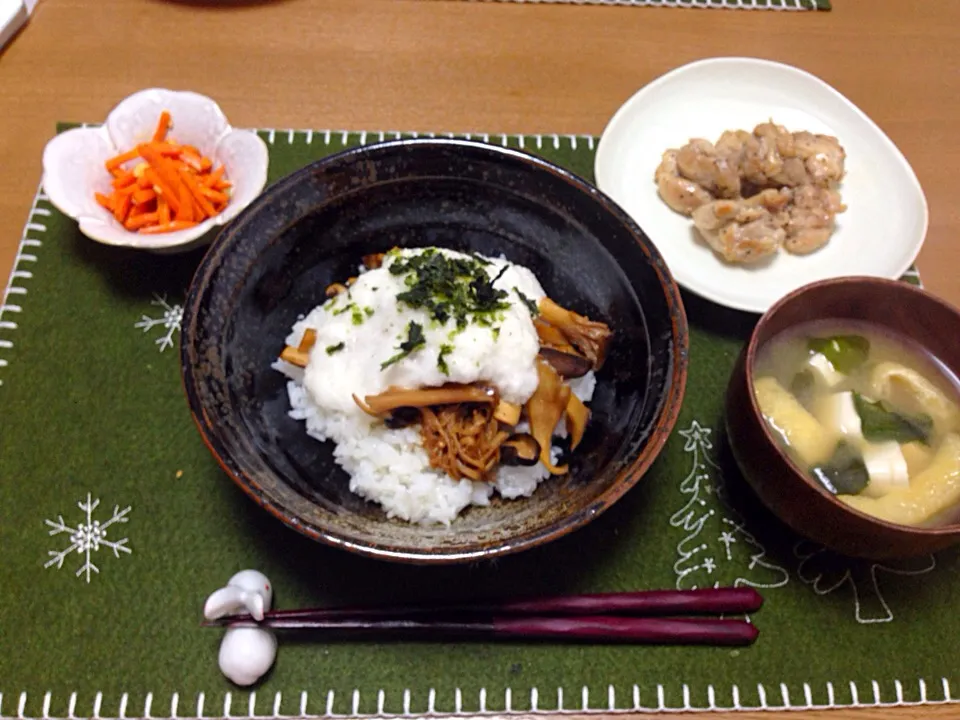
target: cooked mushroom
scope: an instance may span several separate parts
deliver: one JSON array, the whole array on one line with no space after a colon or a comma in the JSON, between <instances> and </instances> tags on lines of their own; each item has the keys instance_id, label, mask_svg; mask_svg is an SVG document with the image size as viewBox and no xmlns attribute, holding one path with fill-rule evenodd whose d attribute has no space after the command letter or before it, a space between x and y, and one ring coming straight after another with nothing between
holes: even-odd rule
<instances>
[{"instance_id":1,"label":"cooked mushroom","mask_svg":"<svg viewBox=\"0 0 960 720\"><path fill-rule=\"evenodd\" d=\"M551 460L551 443L553 431L566 409L571 391L570 387L564 383L559 375L550 364L538 358L536 362L539 381L536 391L527 402L526 409L531 428L531 433L540 446L540 462L553 474L558 475L567 473L567 466L556 467Z\"/></svg>"},{"instance_id":2,"label":"cooked mushroom","mask_svg":"<svg viewBox=\"0 0 960 720\"><path fill-rule=\"evenodd\" d=\"M309 328L305 330L298 347L298 350L303 353L308 353L315 343L317 335L316 330L312 328Z\"/></svg>"},{"instance_id":3,"label":"cooked mushroom","mask_svg":"<svg viewBox=\"0 0 960 720\"><path fill-rule=\"evenodd\" d=\"M522 406L507 402L501 399L494 410L494 418L505 425L514 426L519 422L522 410Z\"/></svg>"},{"instance_id":4,"label":"cooked mushroom","mask_svg":"<svg viewBox=\"0 0 960 720\"><path fill-rule=\"evenodd\" d=\"M565 423L567 431L571 441L570 448L572 452L581 442L590 416L590 411L584 403L575 394L571 392L566 408L566 419Z\"/></svg>"},{"instance_id":5,"label":"cooked mushroom","mask_svg":"<svg viewBox=\"0 0 960 720\"><path fill-rule=\"evenodd\" d=\"M591 361L594 370L599 370L605 359L608 344L612 333L609 327L602 322L594 321L563 308L547 297L543 297L540 301L538 307L543 319L560 330L567 340L571 343Z\"/></svg>"},{"instance_id":6,"label":"cooked mushroom","mask_svg":"<svg viewBox=\"0 0 960 720\"><path fill-rule=\"evenodd\" d=\"M347 291L347 287L340 283L332 283L326 288L325 293L326 297L331 298L336 296L342 293Z\"/></svg>"},{"instance_id":7,"label":"cooked mushroom","mask_svg":"<svg viewBox=\"0 0 960 720\"><path fill-rule=\"evenodd\" d=\"M500 430L498 422L493 418L490 405L446 405L435 409L426 407L421 409L421 437L431 466L444 471L456 480L466 477L472 480L484 480L495 467L499 458L499 448L510 435Z\"/></svg>"},{"instance_id":8,"label":"cooked mushroom","mask_svg":"<svg viewBox=\"0 0 960 720\"><path fill-rule=\"evenodd\" d=\"M302 368L307 366L309 357L307 353L291 346L285 346L280 355L280 359L284 361Z\"/></svg>"},{"instance_id":9,"label":"cooked mushroom","mask_svg":"<svg viewBox=\"0 0 960 720\"><path fill-rule=\"evenodd\" d=\"M386 255L383 253L375 253L362 256L362 264L368 269L376 269L382 266L383 259Z\"/></svg>"},{"instance_id":10,"label":"cooked mushroom","mask_svg":"<svg viewBox=\"0 0 960 720\"><path fill-rule=\"evenodd\" d=\"M573 352L574 348L567 340L561 331L548 323L539 316L533 318L533 323L538 334L541 346L548 347L559 350Z\"/></svg>"},{"instance_id":11,"label":"cooked mushroom","mask_svg":"<svg viewBox=\"0 0 960 720\"><path fill-rule=\"evenodd\" d=\"M534 437L527 433L520 433L512 436L503 442L500 448L500 463L509 466L513 465L526 466L533 466L539 461L540 451L540 445Z\"/></svg>"},{"instance_id":12,"label":"cooked mushroom","mask_svg":"<svg viewBox=\"0 0 960 720\"><path fill-rule=\"evenodd\" d=\"M411 407L399 407L390 413L390 415L385 419L384 424L391 429L398 429L407 427L420 421L421 417L421 412L419 408Z\"/></svg>"},{"instance_id":13,"label":"cooked mushroom","mask_svg":"<svg viewBox=\"0 0 960 720\"><path fill-rule=\"evenodd\" d=\"M451 383L435 388L426 388L413 390L400 388L391 388L377 395L368 395L362 401L354 395L353 399L361 409L373 416L379 416L401 407L420 407L464 403L481 403L495 405L498 401L496 390L486 387Z\"/></svg>"},{"instance_id":14,"label":"cooked mushroom","mask_svg":"<svg viewBox=\"0 0 960 720\"><path fill-rule=\"evenodd\" d=\"M585 357L573 352L567 352L548 347L540 347L539 356L547 361L563 378L578 378L583 376L592 369L592 362Z\"/></svg>"},{"instance_id":15,"label":"cooked mushroom","mask_svg":"<svg viewBox=\"0 0 960 720\"><path fill-rule=\"evenodd\" d=\"M302 368L307 366L309 358L309 352L315 343L317 335L315 329L309 328L305 330L298 347L285 346L280 355L280 359L287 362Z\"/></svg>"}]
</instances>

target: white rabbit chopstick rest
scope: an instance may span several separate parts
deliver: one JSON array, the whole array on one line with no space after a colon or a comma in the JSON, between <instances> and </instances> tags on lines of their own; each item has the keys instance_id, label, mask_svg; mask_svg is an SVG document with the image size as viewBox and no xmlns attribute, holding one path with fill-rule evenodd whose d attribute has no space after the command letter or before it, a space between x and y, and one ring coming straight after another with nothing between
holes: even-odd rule
<instances>
[{"instance_id":1,"label":"white rabbit chopstick rest","mask_svg":"<svg viewBox=\"0 0 960 720\"><path fill-rule=\"evenodd\" d=\"M252 685L268 672L276 659L277 645L276 637L270 630L254 627L231 627L226 630L219 652L219 666L222 673L230 680L240 686ZM258 621L263 619L264 613L270 610L272 601L272 587L268 578L256 570L249 569L239 572L230 578L226 586L219 589L209 596L204 607L204 615L207 620L214 620L227 615L246 612Z\"/></svg>"}]
</instances>

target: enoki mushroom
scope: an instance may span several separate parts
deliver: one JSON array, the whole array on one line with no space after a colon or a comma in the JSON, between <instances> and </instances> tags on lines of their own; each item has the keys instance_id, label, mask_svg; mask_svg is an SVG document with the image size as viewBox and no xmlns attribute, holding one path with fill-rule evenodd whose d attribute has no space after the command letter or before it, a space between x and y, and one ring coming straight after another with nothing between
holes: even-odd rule
<instances>
[{"instance_id":1,"label":"enoki mushroom","mask_svg":"<svg viewBox=\"0 0 960 720\"><path fill-rule=\"evenodd\" d=\"M421 434L423 445L428 454L430 465L448 474L455 479L483 480L498 465L500 448L510 435L501 429L490 405L468 404L455 404L433 408L421 407Z\"/></svg>"}]
</instances>

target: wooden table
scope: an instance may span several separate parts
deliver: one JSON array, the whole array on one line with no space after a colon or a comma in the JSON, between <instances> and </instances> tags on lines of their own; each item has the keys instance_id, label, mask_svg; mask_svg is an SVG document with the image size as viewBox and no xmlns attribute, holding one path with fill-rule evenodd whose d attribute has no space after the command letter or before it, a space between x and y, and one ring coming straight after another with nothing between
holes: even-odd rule
<instances>
[{"instance_id":1,"label":"wooden table","mask_svg":"<svg viewBox=\"0 0 960 720\"><path fill-rule=\"evenodd\" d=\"M930 205L930 230L918 264L927 288L960 306L960 134L960 0L835 0L832 13L722 11L399 0L94 0L42 0L31 22L0 56L0 276L7 277L41 171L41 153L58 120L100 121L119 99L141 88L156 86L195 90L216 98L236 126L565 133L600 133L613 111L636 90L660 74L694 59L719 55L750 55L794 64L825 79L871 116L901 149L919 176ZM960 705L936 707L799 713L804 718L958 717ZM768 715L738 713L743 720Z\"/></svg>"}]
</instances>

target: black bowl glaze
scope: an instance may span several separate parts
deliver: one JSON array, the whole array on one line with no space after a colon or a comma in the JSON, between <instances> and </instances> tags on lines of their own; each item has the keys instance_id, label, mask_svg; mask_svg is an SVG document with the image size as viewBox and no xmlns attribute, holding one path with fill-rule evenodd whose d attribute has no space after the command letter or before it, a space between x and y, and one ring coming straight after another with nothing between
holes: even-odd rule
<instances>
[{"instance_id":1,"label":"black bowl glaze","mask_svg":"<svg viewBox=\"0 0 960 720\"><path fill-rule=\"evenodd\" d=\"M345 151L305 167L272 185L223 230L203 258L188 293L182 326L181 363L187 400L205 443L230 477L260 505L294 529L315 539L372 557L420 563L458 562L519 551L554 539L591 521L636 483L662 448L676 420L685 387L688 342L686 318L678 290L658 251L621 209L591 185L546 161L514 150L461 140L400 140ZM326 285L353 275L362 255L392 248L430 245L504 256L533 270L549 295L564 306L610 324L616 333L592 403L593 416L567 476L548 479L531 498L468 509L449 527L425 527L388 519L380 507L349 492L347 475L332 460L332 445L307 437L302 422L290 418L284 376L271 368L295 319L323 302Z\"/></svg>"}]
</instances>

